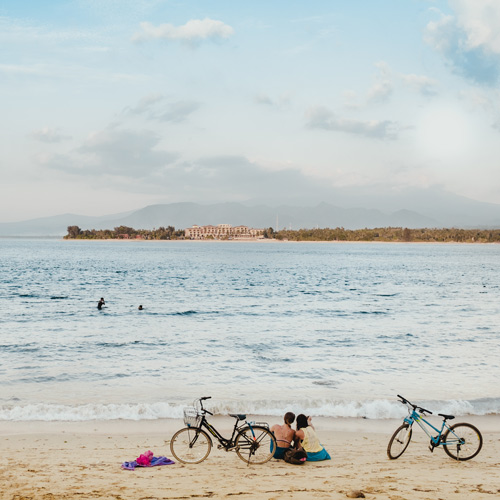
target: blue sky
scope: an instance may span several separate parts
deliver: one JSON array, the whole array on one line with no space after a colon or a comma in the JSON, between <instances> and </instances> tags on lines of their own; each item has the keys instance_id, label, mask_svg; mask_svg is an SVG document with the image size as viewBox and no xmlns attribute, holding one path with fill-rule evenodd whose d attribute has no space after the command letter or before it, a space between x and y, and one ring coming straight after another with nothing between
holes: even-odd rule
<instances>
[{"instance_id":1,"label":"blue sky","mask_svg":"<svg viewBox=\"0 0 500 500\"><path fill-rule=\"evenodd\" d=\"M1 150L0 223L63 213L101 215L127 211L155 203L243 201L335 202L328 190L357 188L374 193L401 192L410 189L442 189L477 200L500 203L500 3L496 0L458 0L250 1L114 0L34 1L1 0L0 5L0 111L2 118Z\"/></svg>"}]
</instances>

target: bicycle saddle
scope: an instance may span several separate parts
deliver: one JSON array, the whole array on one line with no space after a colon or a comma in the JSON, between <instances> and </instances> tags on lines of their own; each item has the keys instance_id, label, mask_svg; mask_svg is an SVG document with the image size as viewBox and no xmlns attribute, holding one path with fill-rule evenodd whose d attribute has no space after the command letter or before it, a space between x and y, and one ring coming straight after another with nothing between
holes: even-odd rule
<instances>
[{"instance_id":1,"label":"bicycle saddle","mask_svg":"<svg viewBox=\"0 0 500 500\"><path fill-rule=\"evenodd\" d=\"M241 421L246 419L246 414L229 414L229 416L230 416L237 419Z\"/></svg>"},{"instance_id":2,"label":"bicycle saddle","mask_svg":"<svg viewBox=\"0 0 500 500\"><path fill-rule=\"evenodd\" d=\"M451 420L455 418L455 416L451 415L442 414L438 414L438 415L443 417L445 420L449 419Z\"/></svg>"}]
</instances>

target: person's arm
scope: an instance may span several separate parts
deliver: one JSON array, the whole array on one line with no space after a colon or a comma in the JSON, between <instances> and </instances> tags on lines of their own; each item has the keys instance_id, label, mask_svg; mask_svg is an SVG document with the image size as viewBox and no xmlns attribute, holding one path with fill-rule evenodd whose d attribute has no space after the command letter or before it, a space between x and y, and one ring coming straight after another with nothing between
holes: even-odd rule
<instances>
[{"instance_id":1,"label":"person's arm","mask_svg":"<svg viewBox=\"0 0 500 500\"><path fill-rule=\"evenodd\" d=\"M302 440L304 439L305 435L303 430L298 430L296 431L295 432L294 443L294 447L297 449L301 449L302 447Z\"/></svg>"},{"instance_id":2,"label":"person's arm","mask_svg":"<svg viewBox=\"0 0 500 500\"><path fill-rule=\"evenodd\" d=\"M312 421L312 419L309 415L307 422L308 422L308 426L310 426L314 431L315 429L311 421Z\"/></svg>"}]
</instances>

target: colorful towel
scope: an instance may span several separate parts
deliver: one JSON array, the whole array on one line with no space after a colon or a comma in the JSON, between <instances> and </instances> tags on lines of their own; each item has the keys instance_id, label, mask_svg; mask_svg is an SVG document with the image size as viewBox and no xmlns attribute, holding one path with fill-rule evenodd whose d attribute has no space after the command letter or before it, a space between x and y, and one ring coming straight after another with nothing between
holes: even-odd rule
<instances>
[{"instance_id":1,"label":"colorful towel","mask_svg":"<svg viewBox=\"0 0 500 500\"><path fill-rule=\"evenodd\" d=\"M139 466L143 466L147 467L151 466L151 462L154 456L152 451L150 450L149 450L143 454L140 455L136 460L136 461Z\"/></svg>"},{"instance_id":2,"label":"colorful towel","mask_svg":"<svg viewBox=\"0 0 500 500\"><path fill-rule=\"evenodd\" d=\"M158 457L152 457L150 463L147 465L143 465L136 460L130 462L126 462L122 463L121 468L125 470L133 470L137 467L148 467L166 465L170 465L175 463L174 461L164 456Z\"/></svg>"}]
</instances>

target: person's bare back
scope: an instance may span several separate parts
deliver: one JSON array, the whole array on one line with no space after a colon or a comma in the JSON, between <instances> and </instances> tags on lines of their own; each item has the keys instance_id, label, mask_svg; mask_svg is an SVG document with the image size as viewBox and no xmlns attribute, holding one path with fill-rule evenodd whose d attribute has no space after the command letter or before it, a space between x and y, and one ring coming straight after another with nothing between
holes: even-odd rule
<instances>
[{"instance_id":1,"label":"person's bare back","mask_svg":"<svg viewBox=\"0 0 500 500\"><path fill-rule=\"evenodd\" d=\"M291 428L291 424L295 421L295 415L291 412L287 412L284 417L284 424L280 425L276 424L270 428L274 435L276 440L276 443L279 448L287 448L291 447L293 442L295 438L295 431Z\"/></svg>"},{"instance_id":2,"label":"person's bare back","mask_svg":"<svg viewBox=\"0 0 500 500\"><path fill-rule=\"evenodd\" d=\"M271 427L271 432L273 432L277 442L277 446L284 448L290 447L294 439L295 435L295 431L287 424L280 425L276 424Z\"/></svg>"}]
</instances>

